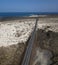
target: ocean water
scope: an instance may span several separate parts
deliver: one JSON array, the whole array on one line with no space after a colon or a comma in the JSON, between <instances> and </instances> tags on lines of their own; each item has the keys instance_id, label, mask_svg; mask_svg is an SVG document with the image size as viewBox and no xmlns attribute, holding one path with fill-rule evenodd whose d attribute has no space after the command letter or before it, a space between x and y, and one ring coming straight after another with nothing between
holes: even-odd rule
<instances>
[{"instance_id":1,"label":"ocean water","mask_svg":"<svg viewBox=\"0 0 58 65\"><path fill-rule=\"evenodd\" d=\"M58 12L0 12L0 17L5 17L18 16L25 16L38 15L46 15L53 14L57 14L58 16Z\"/></svg>"}]
</instances>

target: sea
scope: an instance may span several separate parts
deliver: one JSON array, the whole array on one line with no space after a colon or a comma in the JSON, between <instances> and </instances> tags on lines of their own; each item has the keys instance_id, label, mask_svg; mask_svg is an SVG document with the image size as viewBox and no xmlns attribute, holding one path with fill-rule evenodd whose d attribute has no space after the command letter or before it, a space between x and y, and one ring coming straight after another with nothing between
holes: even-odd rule
<instances>
[{"instance_id":1,"label":"sea","mask_svg":"<svg viewBox=\"0 0 58 65\"><path fill-rule=\"evenodd\" d=\"M26 16L39 15L47 15L54 14L58 15L58 12L0 12L0 17L11 17L20 16L18 17Z\"/></svg>"}]
</instances>

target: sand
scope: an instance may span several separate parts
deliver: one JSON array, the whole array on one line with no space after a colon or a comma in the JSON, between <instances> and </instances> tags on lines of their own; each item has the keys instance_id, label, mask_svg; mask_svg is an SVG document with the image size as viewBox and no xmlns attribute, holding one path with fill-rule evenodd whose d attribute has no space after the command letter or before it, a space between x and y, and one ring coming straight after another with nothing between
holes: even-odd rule
<instances>
[{"instance_id":1,"label":"sand","mask_svg":"<svg viewBox=\"0 0 58 65\"><path fill-rule=\"evenodd\" d=\"M16 21L9 21L5 22L7 21L1 22L0 23L0 48L2 46L6 46L4 47L11 45L21 43L25 43L28 39L33 29L35 24L35 20L31 20L30 22L30 20L26 21L14 20Z\"/></svg>"}]
</instances>

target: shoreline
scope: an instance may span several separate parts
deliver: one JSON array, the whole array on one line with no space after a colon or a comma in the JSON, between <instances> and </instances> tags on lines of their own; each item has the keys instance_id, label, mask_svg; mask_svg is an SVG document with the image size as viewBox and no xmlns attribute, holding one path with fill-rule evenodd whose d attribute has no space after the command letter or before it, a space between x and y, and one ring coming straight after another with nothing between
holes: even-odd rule
<instances>
[{"instance_id":1,"label":"shoreline","mask_svg":"<svg viewBox=\"0 0 58 65\"><path fill-rule=\"evenodd\" d=\"M4 21L13 20L26 19L31 19L44 18L58 18L58 15L53 15L55 14L51 15L36 15L24 16L7 16L1 17L0 15L0 21Z\"/></svg>"}]
</instances>

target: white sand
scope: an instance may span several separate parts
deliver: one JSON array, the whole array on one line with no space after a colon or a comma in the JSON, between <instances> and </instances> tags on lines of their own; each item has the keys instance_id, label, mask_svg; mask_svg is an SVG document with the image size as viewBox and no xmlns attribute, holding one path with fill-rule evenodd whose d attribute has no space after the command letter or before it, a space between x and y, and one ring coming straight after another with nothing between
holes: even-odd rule
<instances>
[{"instance_id":1,"label":"white sand","mask_svg":"<svg viewBox=\"0 0 58 65\"><path fill-rule=\"evenodd\" d=\"M35 21L35 19L33 20L25 20L21 19L23 20L17 20L9 21L5 22L7 21L1 22L0 23L0 48L2 46L6 46L4 47L14 44L22 43L26 43L26 42L28 39L34 27L36 19ZM56 23L55 24L56 19L55 21L53 20L55 22L51 22L53 21L49 19L48 20L44 19L43 21L42 19L38 21L38 23L37 30L38 28L41 29L46 30L46 31L50 30L56 32L58 32L58 22ZM49 26L49 28L46 27Z\"/></svg>"},{"instance_id":2,"label":"white sand","mask_svg":"<svg viewBox=\"0 0 58 65\"><path fill-rule=\"evenodd\" d=\"M40 21L39 19L38 23L37 28L45 30L46 32L50 30L50 31L57 32L58 32L58 21L54 20L56 21L52 20L54 21L48 20L47 22L46 20L42 21L44 20Z\"/></svg>"},{"instance_id":3,"label":"white sand","mask_svg":"<svg viewBox=\"0 0 58 65\"><path fill-rule=\"evenodd\" d=\"M24 43L27 41L34 27L35 21L33 20L29 21L25 21L19 22L19 20L15 20L17 21L12 21L4 22L0 22L0 48L1 46L5 46L5 47L13 44Z\"/></svg>"}]
</instances>

